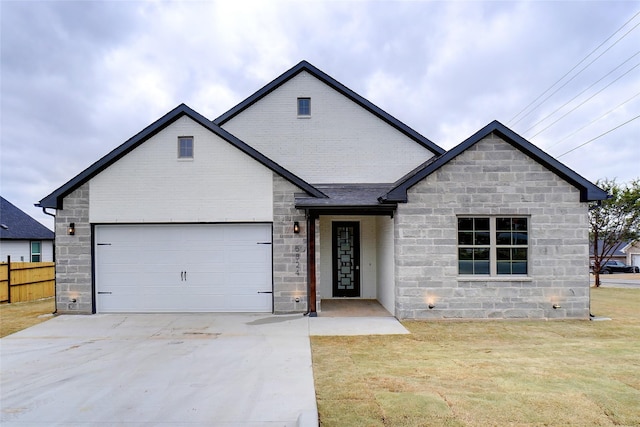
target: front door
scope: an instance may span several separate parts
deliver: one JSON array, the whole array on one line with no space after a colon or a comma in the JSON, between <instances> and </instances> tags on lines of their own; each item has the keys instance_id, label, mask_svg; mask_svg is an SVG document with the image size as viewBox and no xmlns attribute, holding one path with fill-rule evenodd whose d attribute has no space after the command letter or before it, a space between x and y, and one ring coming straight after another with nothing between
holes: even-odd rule
<instances>
[{"instance_id":1,"label":"front door","mask_svg":"<svg viewBox=\"0 0 640 427\"><path fill-rule=\"evenodd\" d=\"M333 222L332 228L333 252L333 297L360 297L360 235L358 222Z\"/></svg>"}]
</instances>

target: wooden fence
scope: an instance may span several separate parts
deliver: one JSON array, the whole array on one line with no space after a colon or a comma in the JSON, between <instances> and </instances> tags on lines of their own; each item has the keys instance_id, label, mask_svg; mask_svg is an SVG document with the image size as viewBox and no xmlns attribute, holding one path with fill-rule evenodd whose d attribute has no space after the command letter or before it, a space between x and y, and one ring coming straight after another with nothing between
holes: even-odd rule
<instances>
[{"instance_id":1,"label":"wooden fence","mask_svg":"<svg viewBox=\"0 0 640 427\"><path fill-rule=\"evenodd\" d=\"M37 263L27 262L6 262L0 264L0 303L7 303L31 301L47 297L51 297L55 295L55 263L51 262L41 262Z\"/></svg>"}]
</instances>

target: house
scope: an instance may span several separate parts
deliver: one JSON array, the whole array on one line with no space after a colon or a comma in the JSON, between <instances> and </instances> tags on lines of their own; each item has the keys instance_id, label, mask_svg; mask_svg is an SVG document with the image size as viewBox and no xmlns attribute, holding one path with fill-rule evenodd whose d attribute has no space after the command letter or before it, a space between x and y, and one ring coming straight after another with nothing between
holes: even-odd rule
<instances>
[{"instance_id":1,"label":"house","mask_svg":"<svg viewBox=\"0 0 640 427\"><path fill-rule=\"evenodd\" d=\"M630 241L620 250L626 255L626 259L622 261L626 263L626 264L640 267L640 241Z\"/></svg>"},{"instance_id":2,"label":"house","mask_svg":"<svg viewBox=\"0 0 640 427\"><path fill-rule=\"evenodd\" d=\"M622 242L618 242L612 246L611 256L606 259L623 262L628 265L640 266L640 241L624 241ZM594 261L593 246L590 245L590 262L592 266ZM600 239L598 242L598 248L601 248L602 242Z\"/></svg>"},{"instance_id":3,"label":"house","mask_svg":"<svg viewBox=\"0 0 640 427\"><path fill-rule=\"evenodd\" d=\"M624 250L631 242L618 242L611 246L610 257L611 258L607 257L607 260L621 261L626 263L627 259L627 256ZM590 264L592 267L595 260L594 252L594 248L591 243L589 248L590 254ZM598 240L597 246L597 250L599 253L602 249L603 240Z\"/></svg>"},{"instance_id":4,"label":"house","mask_svg":"<svg viewBox=\"0 0 640 427\"><path fill-rule=\"evenodd\" d=\"M488 318L589 318L588 202L605 199L606 193L503 125L494 121L448 152L306 61L301 62L213 121L181 104L40 201L42 209L56 209L57 302L60 313L157 312L239 312L308 313L315 317L321 300L335 298L373 298L399 319Z\"/></svg>"},{"instance_id":5,"label":"house","mask_svg":"<svg viewBox=\"0 0 640 427\"><path fill-rule=\"evenodd\" d=\"M53 261L53 253L54 233L42 224L11 203L3 197L0 197L0 261L6 262L9 256L12 262L49 262Z\"/></svg>"}]
</instances>

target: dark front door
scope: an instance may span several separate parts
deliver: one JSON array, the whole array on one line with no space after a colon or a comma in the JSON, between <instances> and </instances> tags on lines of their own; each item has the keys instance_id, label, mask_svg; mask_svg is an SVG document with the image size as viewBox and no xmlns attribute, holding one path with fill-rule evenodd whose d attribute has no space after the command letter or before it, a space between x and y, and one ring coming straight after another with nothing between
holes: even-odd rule
<instances>
[{"instance_id":1,"label":"dark front door","mask_svg":"<svg viewBox=\"0 0 640 427\"><path fill-rule=\"evenodd\" d=\"M332 230L333 248L333 297L360 297L360 235L358 222L333 222Z\"/></svg>"}]
</instances>

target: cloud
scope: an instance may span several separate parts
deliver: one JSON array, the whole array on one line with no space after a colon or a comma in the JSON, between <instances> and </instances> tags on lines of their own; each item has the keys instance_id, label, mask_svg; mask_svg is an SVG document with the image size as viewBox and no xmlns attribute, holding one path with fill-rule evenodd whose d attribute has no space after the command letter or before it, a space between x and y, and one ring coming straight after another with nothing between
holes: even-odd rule
<instances>
[{"instance_id":1,"label":"cloud","mask_svg":"<svg viewBox=\"0 0 640 427\"><path fill-rule=\"evenodd\" d=\"M0 188L2 195L30 214L52 224L31 205L183 101L212 120L304 58L444 148L451 148L496 118L528 138L585 98L580 98L530 132L526 130L636 52L640 43L640 28L633 31L543 105L513 125L511 119L639 10L634 2L430 2L248 1L206 2L122 2L92 1L2 2L1 23L1 89L2 134ZM557 156L631 118L640 110L640 96L582 130L574 132L638 92L640 76L637 69L531 141ZM589 179L616 176L622 181L637 177L638 120L560 159ZM573 137L557 142L574 131Z\"/></svg>"}]
</instances>

